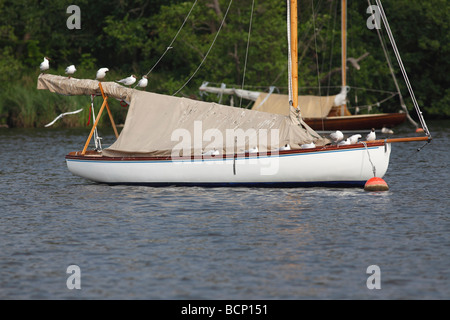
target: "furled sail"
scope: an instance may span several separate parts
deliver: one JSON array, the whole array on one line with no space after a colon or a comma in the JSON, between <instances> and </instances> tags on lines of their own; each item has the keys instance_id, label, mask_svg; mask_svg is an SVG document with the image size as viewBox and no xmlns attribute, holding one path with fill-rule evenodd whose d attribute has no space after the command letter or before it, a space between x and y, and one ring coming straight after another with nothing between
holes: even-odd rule
<instances>
[{"instance_id":1,"label":"furled sail","mask_svg":"<svg viewBox=\"0 0 450 320\"><path fill-rule=\"evenodd\" d=\"M174 150L180 150L180 156L193 155L200 155L209 149L216 149L222 154L239 153L257 147L260 152L276 150L288 143L292 149L300 148L302 144L313 142L318 146L323 145L329 142L314 131L300 119L293 109L290 115L282 115L237 108L218 104L130 89L114 83L102 82L105 94L111 97L128 101L130 105L124 126L117 140L110 147L103 150L103 156L173 156ZM99 94L98 82L94 80L82 80L49 75L41 75L38 79L38 89L45 89L62 94L74 95Z\"/></svg>"}]
</instances>

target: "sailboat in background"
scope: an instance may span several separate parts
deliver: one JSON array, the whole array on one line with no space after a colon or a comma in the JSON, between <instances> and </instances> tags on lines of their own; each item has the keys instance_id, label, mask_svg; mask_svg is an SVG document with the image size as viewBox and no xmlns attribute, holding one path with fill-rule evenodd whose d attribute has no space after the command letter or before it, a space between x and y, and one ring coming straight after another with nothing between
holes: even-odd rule
<instances>
[{"instance_id":1,"label":"sailboat in background","mask_svg":"<svg viewBox=\"0 0 450 320\"><path fill-rule=\"evenodd\" d=\"M409 117L407 108L404 104L401 94L396 83L398 93L403 111L395 113L380 113L352 114L347 107L348 97L348 93L351 89L347 82L347 61L351 61L356 68L359 68L358 61L369 55L367 53L356 59L347 57L347 0L341 0L341 90L338 94L330 96L323 96L303 95L298 97L303 120L313 129L319 131L332 131L337 130L348 131L377 129L392 128L401 124L408 118L417 129L418 125ZM288 111L284 106L288 103L289 99L287 95L274 93L275 87L270 87L269 92L263 92L239 89L228 88L224 85L219 88L209 86L208 82L204 82L199 89L202 92L233 95L253 101L252 110L288 115ZM388 55L386 55L390 69L391 67ZM395 82L395 77L392 73Z\"/></svg>"},{"instance_id":2,"label":"sailboat in background","mask_svg":"<svg viewBox=\"0 0 450 320\"><path fill-rule=\"evenodd\" d=\"M423 121L423 126L427 136L419 137L361 141L343 145L335 144L318 134L305 123L300 114L298 98L297 23L297 0L287 0L291 34L288 38L290 54L289 101L284 107L290 111L288 115L268 113L142 91L124 87L114 82L101 82L94 80L69 78L42 73L38 79L37 88L67 95L98 95L104 100L82 151L70 152L66 157L67 168L75 175L100 183L115 184L138 184L162 186L172 185L233 186L333 186L362 187L372 177L383 177L388 168L392 142L430 141L431 137ZM124 126L117 139L111 146L102 150L88 150L90 141L104 110L108 111L113 128L114 122L108 106L108 98L114 98L130 103Z\"/></svg>"}]
</instances>

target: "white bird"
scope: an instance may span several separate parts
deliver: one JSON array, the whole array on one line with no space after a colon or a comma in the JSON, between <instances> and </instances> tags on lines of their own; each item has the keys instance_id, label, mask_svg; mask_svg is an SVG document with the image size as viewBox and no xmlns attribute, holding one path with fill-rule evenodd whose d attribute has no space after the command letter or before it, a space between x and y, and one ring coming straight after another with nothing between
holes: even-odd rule
<instances>
[{"instance_id":1,"label":"white bird","mask_svg":"<svg viewBox=\"0 0 450 320\"><path fill-rule=\"evenodd\" d=\"M215 147L213 150L209 150L209 151L203 153L203 155L218 155L221 153L217 150L216 149Z\"/></svg>"},{"instance_id":2,"label":"white bird","mask_svg":"<svg viewBox=\"0 0 450 320\"><path fill-rule=\"evenodd\" d=\"M257 146L255 147L250 149L249 152L250 153L258 153L258 147Z\"/></svg>"},{"instance_id":3,"label":"white bird","mask_svg":"<svg viewBox=\"0 0 450 320\"><path fill-rule=\"evenodd\" d=\"M103 79L106 75L106 71L107 72L110 70L107 68L101 68L97 71L96 75L96 79L99 80Z\"/></svg>"},{"instance_id":4,"label":"white bird","mask_svg":"<svg viewBox=\"0 0 450 320\"><path fill-rule=\"evenodd\" d=\"M136 79L136 76L135 75L131 75L130 77L125 78L118 81L117 82L121 83L127 86L129 86L135 83Z\"/></svg>"},{"instance_id":5,"label":"white bird","mask_svg":"<svg viewBox=\"0 0 450 320\"><path fill-rule=\"evenodd\" d=\"M392 134L394 133L393 130L389 129L390 128L383 127L381 130L382 133L387 134Z\"/></svg>"},{"instance_id":6,"label":"white bird","mask_svg":"<svg viewBox=\"0 0 450 320\"><path fill-rule=\"evenodd\" d=\"M338 144L338 146L346 145L350 145L351 144L349 139L345 139L347 140L340 141Z\"/></svg>"},{"instance_id":7,"label":"white bird","mask_svg":"<svg viewBox=\"0 0 450 320\"><path fill-rule=\"evenodd\" d=\"M303 149L315 148L315 144L312 142L308 144L302 144L301 147Z\"/></svg>"},{"instance_id":8,"label":"white bird","mask_svg":"<svg viewBox=\"0 0 450 320\"><path fill-rule=\"evenodd\" d=\"M347 139L350 141L350 144L356 144L358 142L358 138L359 140L362 136L360 134L356 134L351 136Z\"/></svg>"},{"instance_id":9,"label":"white bird","mask_svg":"<svg viewBox=\"0 0 450 320\"><path fill-rule=\"evenodd\" d=\"M68 74L69 74L69 77L67 78L70 78L70 75L75 73L76 71L76 69L74 65L72 65L68 66L65 70L65 73Z\"/></svg>"},{"instance_id":10,"label":"white bird","mask_svg":"<svg viewBox=\"0 0 450 320\"><path fill-rule=\"evenodd\" d=\"M47 57L46 58L45 56L43 61L40 65L40 70L43 71L48 70L49 68L49 60L51 60Z\"/></svg>"},{"instance_id":11,"label":"white bird","mask_svg":"<svg viewBox=\"0 0 450 320\"><path fill-rule=\"evenodd\" d=\"M344 136L342 132L338 130L337 131L330 134L331 139L336 143L341 142L339 141L343 140Z\"/></svg>"},{"instance_id":12,"label":"white bird","mask_svg":"<svg viewBox=\"0 0 450 320\"><path fill-rule=\"evenodd\" d=\"M82 108L80 109L75 111L63 113L58 116L51 122L44 126L47 127L48 127L52 125L58 120L62 118L67 115L71 114L75 114L80 112L84 109Z\"/></svg>"},{"instance_id":13,"label":"white bird","mask_svg":"<svg viewBox=\"0 0 450 320\"><path fill-rule=\"evenodd\" d=\"M342 86L341 92L337 95L336 96L334 100L334 105L336 106L340 106L346 104L347 98L347 94L350 90L350 87L348 86L344 86L343 88Z\"/></svg>"},{"instance_id":14,"label":"white bird","mask_svg":"<svg viewBox=\"0 0 450 320\"><path fill-rule=\"evenodd\" d=\"M289 144L285 144L285 145L279 148L280 151L291 150L291 148Z\"/></svg>"},{"instance_id":15,"label":"white bird","mask_svg":"<svg viewBox=\"0 0 450 320\"><path fill-rule=\"evenodd\" d=\"M373 127L371 131L366 137L367 142L368 141L372 141L376 139L376 135L375 130Z\"/></svg>"},{"instance_id":16,"label":"white bird","mask_svg":"<svg viewBox=\"0 0 450 320\"><path fill-rule=\"evenodd\" d=\"M145 88L147 86L148 82L147 76L145 74L139 81L137 85L138 87Z\"/></svg>"}]
</instances>

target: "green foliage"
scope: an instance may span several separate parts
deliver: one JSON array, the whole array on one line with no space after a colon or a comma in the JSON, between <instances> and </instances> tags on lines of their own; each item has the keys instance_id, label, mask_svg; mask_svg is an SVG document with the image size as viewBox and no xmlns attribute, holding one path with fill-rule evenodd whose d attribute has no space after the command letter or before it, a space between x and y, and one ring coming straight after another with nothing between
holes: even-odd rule
<instances>
[{"instance_id":1,"label":"green foliage","mask_svg":"<svg viewBox=\"0 0 450 320\"><path fill-rule=\"evenodd\" d=\"M234 0L219 35L217 34L230 0L199 0L176 39L172 42L193 4L193 0L144 0L124 1L120 0L76 1L81 10L81 30L70 30L65 26L69 14L65 11L72 1L66 0L0 0L1 17L0 34L0 124L8 123L14 126L41 126L61 112L75 109L86 103L86 97L61 97L34 89L43 55L52 58L49 73L64 75L65 66L75 64L77 68L76 78L93 78L98 67L110 68L109 80L116 80L132 74L141 75L154 68L149 76L149 90L166 94L173 94L182 88L178 95L200 98L197 90L203 81L237 87L259 88L264 91L273 84L282 92L286 92L287 80L286 1L255 1L248 53L247 46L252 0ZM447 58L450 52L450 3L446 0L396 0L383 3L389 21L417 98L424 112L430 117L449 117L450 84L448 75L450 62ZM340 39L340 1L319 1L299 0L299 78L300 94L337 94L340 84ZM360 61L361 70L348 66L348 84L353 87L350 106L357 104L373 104L382 99L375 90L396 91L376 32L367 28L367 1L348 1L348 56L357 58L369 51L369 56ZM390 46L388 46L398 80L408 108L412 108L405 85ZM395 111L399 109L398 99L394 98L381 105L384 111ZM78 117L79 121L65 120L59 125L85 125L88 113ZM126 109L112 102L116 118L123 119ZM209 48L216 37L214 47ZM216 99L211 95L205 99ZM357 88L370 88L365 91Z\"/></svg>"}]
</instances>

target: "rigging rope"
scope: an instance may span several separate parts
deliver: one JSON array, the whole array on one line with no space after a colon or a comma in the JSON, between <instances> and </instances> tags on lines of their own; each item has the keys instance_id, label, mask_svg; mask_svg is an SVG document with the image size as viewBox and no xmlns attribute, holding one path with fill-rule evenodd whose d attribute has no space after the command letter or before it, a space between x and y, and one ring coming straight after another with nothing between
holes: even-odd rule
<instances>
[{"instance_id":1,"label":"rigging rope","mask_svg":"<svg viewBox=\"0 0 450 320\"><path fill-rule=\"evenodd\" d=\"M407 118L417 129L419 127L417 123L412 119L404 102L397 80L395 76L394 71L391 60L387 51L386 45L379 28L375 28L377 32L386 60L395 86L399 96L400 104L403 110L406 112ZM372 5L370 0L368 0L368 5L370 6Z\"/></svg>"},{"instance_id":2,"label":"rigging rope","mask_svg":"<svg viewBox=\"0 0 450 320\"><path fill-rule=\"evenodd\" d=\"M218 36L219 35L224 23L230 8L233 1L234 0L230 0L228 7L223 18L220 26L215 36L211 45L203 59L197 68L194 72L181 88L176 91L173 95L174 96L180 92L192 79L201 67L204 62L209 54Z\"/></svg>"},{"instance_id":3,"label":"rigging rope","mask_svg":"<svg viewBox=\"0 0 450 320\"><path fill-rule=\"evenodd\" d=\"M315 31L316 29L315 21L314 4L314 0L311 0L313 21L314 39L316 55L315 53L316 60L317 74L318 89L319 95L320 97L321 95L320 75L318 56L317 51L318 53L317 46L317 36ZM321 113L324 113L322 112L323 108L323 103L321 98L320 100L320 105ZM322 130L324 130L324 119L322 116L321 120L322 126Z\"/></svg>"},{"instance_id":4,"label":"rigging rope","mask_svg":"<svg viewBox=\"0 0 450 320\"><path fill-rule=\"evenodd\" d=\"M178 30L175 36L172 40L168 47L167 47L165 51L157 61L151 69L147 72L146 76L148 76L159 63L168 51L173 48L172 46L179 34L184 26L192 11L198 0L195 0L188 14L185 18L182 24ZM136 85L135 88L137 85L136 83Z\"/></svg>"},{"instance_id":5,"label":"rigging rope","mask_svg":"<svg viewBox=\"0 0 450 320\"><path fill-rule=\"evenodd\" d=\"M249 47L251 31L253 15L254 7L254 0L252 2L252 6L250 19L248 35L246 52L245 59L244 69L242 83L242 87L240 88L244 89L245 76L246 72L247 62ZM243 106L242 105L242 95L240 98L240 103L239 107Z\"/></svg>"},{"instance_id":6,"label":"rigging rope","mask_svg":"<svg viewBox=\"0 0 450 320\"><path fill-rule=\"evenodd\" d=\"M388 22L383 8L380 0L375 0L379 8L382 20L383 20L386 30L392 46L398 62L405 81L412 100L420 121L423 128L427 136L432 137L428 129L416 99L408 77L401 58L394 39Z\"/></svg>"}]
</instances>

